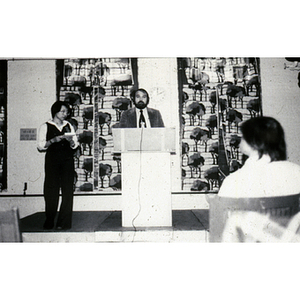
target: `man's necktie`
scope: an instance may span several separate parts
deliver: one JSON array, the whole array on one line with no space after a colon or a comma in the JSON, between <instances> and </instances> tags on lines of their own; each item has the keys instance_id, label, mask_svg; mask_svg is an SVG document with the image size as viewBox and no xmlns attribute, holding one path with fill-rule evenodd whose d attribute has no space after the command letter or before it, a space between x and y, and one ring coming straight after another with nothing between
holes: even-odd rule
<instances>
[{"instance_id":1,"label":"man's necktie","mask_svg":"<svg viewBox=\"0 0 300 300\"><path fill-rule=\"evenodd\" d=\"M142 125L143 122L144 126L145 127L146 127L146 123L145 118L143 114L143 110L140 110L139 126L141 129Z\"/></svg>"}]
</instances>

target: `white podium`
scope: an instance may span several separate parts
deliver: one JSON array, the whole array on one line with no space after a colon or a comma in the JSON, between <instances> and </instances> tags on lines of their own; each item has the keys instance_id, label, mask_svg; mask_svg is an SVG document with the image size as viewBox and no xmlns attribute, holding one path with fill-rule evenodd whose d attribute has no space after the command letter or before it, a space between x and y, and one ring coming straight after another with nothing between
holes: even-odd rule
<instances>
[{"instance_id":1,"label":"white podium","mask_svg":"<svg viewBox=\"0 0 300 300\"><path fill-rule=\"evenodd\" d=\"M121 152L122 176L122 226L127 228L164 227L172 227L171 182L171 160L170 155L175 152L175 128L140 128L121 129L113 129L114 148L115 152Z\"/></svg>"}]
</instances>

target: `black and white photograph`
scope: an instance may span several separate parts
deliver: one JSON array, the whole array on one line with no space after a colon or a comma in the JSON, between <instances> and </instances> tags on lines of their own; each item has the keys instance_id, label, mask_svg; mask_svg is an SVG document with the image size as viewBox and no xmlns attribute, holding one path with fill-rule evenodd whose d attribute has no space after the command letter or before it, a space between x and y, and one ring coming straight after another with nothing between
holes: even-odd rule
<instances>
[{"instance_id":1,"label":"black and white photograph","mask_svg":"<svg viewBox=\"0 0 300 300\"><path fill-rule=\"evenodd\" d=\"M10 224L4 225L1 236L3 242L176 242L299 242L298 224L300 167L294 130L298 127L296 97L299 92L300 57L275 58L245 57L170 57L102 58L69 59L1 59L1 209L15 217L15 228ZM256 221L246 222L249 213Z\"/></svg>"},{"instance_id":2,"label":"black and white photograph","mask_svg":"<svg viewBox=\"0 0 300 300\"><path fill-rule=\"evenodd\" d=\"M300 60L298 48L297 19L292 13L296 5L274 3L269 7L255 1L244 5L237 1L201 3L188 2L168 3L154 1L147 3L133 1L102 3L51 2L43 4L28 2L2 4L0 62L0 245L3 292L5 300L19 297L73 299L104 297L115 299L188 299L194 297L221 298L294 298L297 294L298 278L292 275L297 268L298 247L300 239L300 145L299 134Z\"/></svg>"}]
</instances>

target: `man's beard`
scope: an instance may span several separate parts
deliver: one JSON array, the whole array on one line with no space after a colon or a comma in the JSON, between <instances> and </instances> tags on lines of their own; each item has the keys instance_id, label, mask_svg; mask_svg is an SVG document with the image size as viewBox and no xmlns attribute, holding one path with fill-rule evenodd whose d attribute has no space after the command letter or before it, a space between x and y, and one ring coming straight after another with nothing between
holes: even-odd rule
<instances>
[{"instance_id":1,"label":"man's beard","mask_svg":"<svg viewBox=\"0 0 300 300\"><path fill-rule=\"evenodd\" d=\"M144 109L147 105L147 103L142 102L144 101L140 101L137 103L135 103L135 106L139 109Z\"/></svg>"}]
</instances>

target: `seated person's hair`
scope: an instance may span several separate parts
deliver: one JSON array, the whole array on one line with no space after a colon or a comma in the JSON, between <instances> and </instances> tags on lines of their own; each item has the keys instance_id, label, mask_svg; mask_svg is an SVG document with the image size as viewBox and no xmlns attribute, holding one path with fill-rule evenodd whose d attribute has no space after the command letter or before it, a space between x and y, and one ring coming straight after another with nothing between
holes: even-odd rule
<instances>
[{"instance_id":1,"label":"seated person's hair","mask_svg":"<svg viewBox=\"0 0 300 300\"><path fill-rule=\"evenodd\" d=\"M253 148L258 151L260 159L264 154L270 155L271 161L278 161L287 159L285 138L284 131L282 127L278 121L273 118L269 117L255 117L257 118L252 118L246 121L241 124L241 131L243 135L244 140Z\"/></svg>"}]
</instances>

